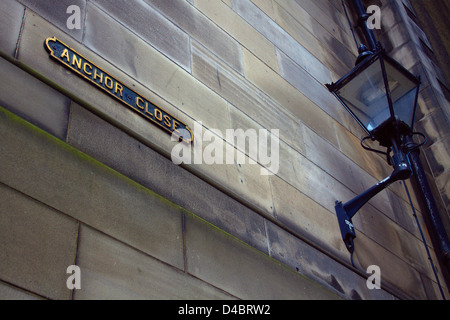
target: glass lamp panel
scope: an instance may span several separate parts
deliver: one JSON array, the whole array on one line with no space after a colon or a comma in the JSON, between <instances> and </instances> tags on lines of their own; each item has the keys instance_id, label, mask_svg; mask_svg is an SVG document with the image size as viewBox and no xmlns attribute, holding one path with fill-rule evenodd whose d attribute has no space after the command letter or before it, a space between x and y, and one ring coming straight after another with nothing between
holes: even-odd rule
<instances>
[{"instance_id":1,"label":"glass lamp panel","mask_svg":"<svg viewBox=\"0 0 450 320\"><path fill-rule=\"evenodd\" d=\"M336 93L365 127L369 133L385 121L389 119L391 115L390 113L380 62L377 58L377 60L341 88Z\"/></svg>"},{"instance_id":2,"label":"glass lamp panel","mask_svg":"<svg viewBox=\"0 0 450 320\"><path fill-rule=\"evenodd\" d=\"M393 105L394 110L394 114L402 121L412 128L413 115L417 89L418 89L418 84L409 79L409 78L391 64L385 60L385 66L388 79L388 82L391 94L391 98Z\"/></svg>"}]
</instances>

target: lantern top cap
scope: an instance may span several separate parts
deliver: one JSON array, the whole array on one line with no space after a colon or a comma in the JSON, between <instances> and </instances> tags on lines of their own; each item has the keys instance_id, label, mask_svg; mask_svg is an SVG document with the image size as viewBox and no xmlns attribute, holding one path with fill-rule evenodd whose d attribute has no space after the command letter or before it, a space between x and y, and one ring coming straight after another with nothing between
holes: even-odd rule
<instances>
[{"instance_id":1,"label":"lantern top cap","mask_svg":"<svg viewBox=\"0 0 450 320\"><path fill-rule=\"evenodd\" d=\"M357 60L355 67L339 80L335 83L327 84L326 85L330 92L334 92L356 77L356 76L362 72L375 62L381 58L386 61L398 70L410 80L418 85L421 83L420 78L415 76L399 63L399 62L387 55L384 48L380 48L374 52L368 50L366 51L360 52L360 55Z\"/></svg>"}]
</instances>

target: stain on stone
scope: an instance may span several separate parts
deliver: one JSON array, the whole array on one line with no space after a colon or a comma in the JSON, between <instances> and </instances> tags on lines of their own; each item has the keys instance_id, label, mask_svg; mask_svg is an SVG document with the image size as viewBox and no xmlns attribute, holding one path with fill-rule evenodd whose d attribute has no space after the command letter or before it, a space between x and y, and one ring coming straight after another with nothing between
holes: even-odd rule
<instances>
[{"instance_id":1,"label":"stain on stone","mask_svg":"<svg viewBox=\"0 0 450 320\"><path fill-rule=\"evenodd\" d=\"M353 290L351 292L351 299L354 300L362 300L362 298L357 291Z\"/></svg>"},{"instance_id":2,"label":"stain on stone","mask_svg":"<svg viewBox=\"0 0 450 320\"><path fill-rule=\"evenodd\" d=\"M330 278L328 279L328 283L337 290L342 293L346 293L345 292L342 287L334 276L335 275L330 275Z\"/></svg>"}]
</instances>

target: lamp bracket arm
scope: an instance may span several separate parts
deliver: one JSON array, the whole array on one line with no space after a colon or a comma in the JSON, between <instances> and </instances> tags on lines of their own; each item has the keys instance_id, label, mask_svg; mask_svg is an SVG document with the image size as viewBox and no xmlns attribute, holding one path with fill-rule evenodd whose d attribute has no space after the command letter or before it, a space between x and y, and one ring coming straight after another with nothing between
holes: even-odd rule
<instances>
[{"instance_id":1,"label":"lamp bracket arm","mask_svg":"<svg viewBox=\"0 0 450 320\"><path fill-rule=\"evenodd\" d=\"M372 187L356 197L345 204L343 206L347 213L347 216L351 219L360 208L372 198L391 184L397 181L402 180L406 180L412 175L412 171L408 162L397 162L394 166L394 170L390 176L382 180Z\"/></svg>"},{"instance_id":2,"label":"lamp bracket arm","mask_svg":"<svg viewBox=\"0 0 450 320\"><path fill-rule=\"evenodd\" d=\"M375 185L354 198L343 205L343 207L347 214L347 216L350 220L357 213L359 209L363 206L371 199L380 192L382 191L392 183L398 180L393 173L392 175L382 180Z\"/></svg>"},{"instance_id":3,"label":"lamp bracket arm","mask_svg":"<svg viewBox=\"0 0 450 320\"><path fill-rule=\"evenodd\" d=\"M352 218L363 205L367 203L370 199L383 190L393 181L392 175L387 178L381 181L372 187L356 197L349 201L344 204L340 201L336 201L335 206L336 213L341 233L342 238L345 244L348 251L352 253L354 249L354 244L353 240L356 236L355 230L353 225Z\"/></svg>"}]
</instances>

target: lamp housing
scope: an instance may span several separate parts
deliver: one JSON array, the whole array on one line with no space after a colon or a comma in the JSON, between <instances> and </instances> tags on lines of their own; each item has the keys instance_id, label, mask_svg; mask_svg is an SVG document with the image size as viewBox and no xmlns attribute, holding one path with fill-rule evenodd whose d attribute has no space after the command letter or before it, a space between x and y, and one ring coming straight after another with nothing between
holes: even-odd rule
<instances>
[{"instance_id":1,"label":"lamp housing","mask_svg":"<svg viewBox=\"0 0 450 320\"><path fill-rule=\"evenodd\" d=\"M392 146L392 136L393 130L399 134L407 134L413 130L420 83L420 78L414 76L400 64L385 53L384 49L380 48L375 53L369 54L346 75L335 83L326 85L364 130L369 135L383 146L388 147Z\"/></svg>"}]
</instances>

